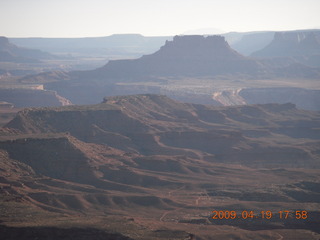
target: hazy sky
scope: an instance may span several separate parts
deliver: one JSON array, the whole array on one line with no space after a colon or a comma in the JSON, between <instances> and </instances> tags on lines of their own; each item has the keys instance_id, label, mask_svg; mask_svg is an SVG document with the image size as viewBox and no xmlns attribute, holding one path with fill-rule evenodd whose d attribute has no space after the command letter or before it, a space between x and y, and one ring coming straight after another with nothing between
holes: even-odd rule
<instances>
[{"instance_id":1,"label":"hazy sky","mask_svg":"<svg viewBox=\"0 0 320 240\"><path fill-rule=\"evenodd\" d=\"M220 29L226 32L235 31L280 30L290 30L312 28L320 28L320 0L0 0L0 36L15 37L79 37L102 36L121 33L138 33L148 36L171 35L181 34L190 30L208 28Z\"/></svg>"}]
</instances>

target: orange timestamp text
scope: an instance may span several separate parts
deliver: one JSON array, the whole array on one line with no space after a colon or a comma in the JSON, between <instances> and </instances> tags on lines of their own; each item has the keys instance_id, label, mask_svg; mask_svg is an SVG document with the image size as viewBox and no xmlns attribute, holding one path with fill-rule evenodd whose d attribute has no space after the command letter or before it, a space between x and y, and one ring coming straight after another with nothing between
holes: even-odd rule
<instances>
[{"instance_id":1,"label":"orange timestamp text","mask_svg":"<svg viewBox=\"0 0 320 240\"><path fill-rule=\"evenodd\" d=\"M271 218L286 219L290 218L299 219L307 219L308 217L308 212L303 210L303 211L299 210L293 211L286 210L276 211L278 212L266 210L268 211L246 211L248 210L241 211L216 210L212 211L212 219L245 219L243 220L250 219L273 219Z\"/></svg>"}]
</instances>

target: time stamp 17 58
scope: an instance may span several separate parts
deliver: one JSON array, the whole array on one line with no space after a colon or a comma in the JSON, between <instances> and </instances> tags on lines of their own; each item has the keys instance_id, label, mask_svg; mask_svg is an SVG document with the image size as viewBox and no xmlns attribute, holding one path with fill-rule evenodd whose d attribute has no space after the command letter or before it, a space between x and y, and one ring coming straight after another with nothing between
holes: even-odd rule
<instances>
[{"instance_id":1,"label":"time stamp 17 58","mask_svg":"<svg viewBox=\"0 0 320 240\"><path fill-rule=\"evenodd\" d=\"M242 219L244 220L249 219L247 220L254 219L271 219L275 218L282 219L295 219L300 220L298 219L304 220L308 218L308 212L303 210L289 211L290 210L272 211L267 210L265 211L250 211L246 210L242 211L233 211L223 210L217 211L219 210L213 210L211 218L214 219Z\"/></svg>"}]
</instances>

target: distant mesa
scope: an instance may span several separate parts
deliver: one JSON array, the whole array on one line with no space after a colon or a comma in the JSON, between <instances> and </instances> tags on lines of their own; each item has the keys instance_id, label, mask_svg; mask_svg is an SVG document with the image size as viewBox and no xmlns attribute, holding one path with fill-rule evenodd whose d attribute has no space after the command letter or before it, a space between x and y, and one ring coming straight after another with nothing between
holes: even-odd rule
<instances>
[{"instance_id":1,"label":"distant mesa","mask_svg":"<svg viewBox=\"0 0 320 240\"><path fill-rule=\"evenodd\" d=\"M161 47L159 51L149 55L145 55L139 59L133 60L123 60L111 61L102 68L96 70L98 73L108 76L118 77L146 75L167 76L210 76L224 74L250 73L259 71L259 64L252 59L248 59L232 49L222 36L210 36L206 37L198 35L189 35L185 36L175 36L172 41L166 41L165 45Z\"/></svg>"},{"instance_id":2,"label":"distant mesa","mask_svg":"<svg viewBox=\"0 0 320 240\"><path fill-rule=\"evenodd\" d=\"M54 59L57 57L53 55L39 50L23 48L17 46L9 42L8 38L4 37L0 37L0 62L10 62L23 63L38 62L45 59Z\"/></svg>"},{"instance_id":3,"label":"distant mesa","mask_svg":"<svg viewBox=\"0 0 320 240\"><path fill-rule=\"evenodd\" d=\"M76 104L86 104L96 103L103 97L107 95L114 95L144 93L160 93L158 89L151 89L147 86L145 91L135 88L124 90L125 86L118 85L122 82L147 82L153 80L157 82L162 81L161 78L166 78L171 77L176 79L188 77L208 77L212 78L222 76L235 76L245 78L256 77L267 72L262 64L252 59L243 56L232 49L222 36L207 36L191 35L189 36L175 36L172 41L168 41L156 52L149 55L145 55L140 58L132 60L116 60L110 61L104 66L95 70L85 71L77 71L60 74L53 72L24 77L20 81L24 83L45 83L46 89L55 90L61 95L69 99Z\"/></svg>"},{"instance_id":4,"label":"distant mesa","mask_svg":"<svg viewBox=\"0 0 320 240\"><path fill-rule=\"evenodd\" d=\"M109 36L101 37L73 38L10 38L11 42L19 46L34 49L39 49L50 53L63 54L75 53L83 55L91 54L96 55L106 54L110 56L115 54L119 57L137 57L147 53L151 53L159 49L160 46L164 44L165 40L173 38L170 36L147 37L137 34L114 34Z\"/></svg>"},{"instance_id":5,"label":"distant mesa","mask_svg":"<svg viewBox=\"0 0 320 240\"><path fill-rule=\"evenodd\" d=\"M276 32L273 40L270 44L263 49L252 54L252 56L257 57L288 57L305 56L320 55L320 31L299 31L295 32Z\"/></svg>"},{"instance_id":6,"label":"distant mesa","mask_svg":"<svg viewBox=\"0 0 320 240\"><path fill-rule=\"evenodd\" d=\"M145 78L150 79L150 77L172 77L176 78L191 77L206 77L215 78L228 77L226 78L235 77L245 79L252 79L289 78L295 77L297 73L297 69L289 67L293 63L298 63L295 60L287 61L278 65L279 60L275 63L266 62L241 55L230 47L224 37L220 36L212 36L188 35L186 36L175 36L171 42L167 40L164 46L154 53L149 55L145 55L138 59L122 60L111 60L104 66L95 70L71 72L60 80L72 80L84 84L89 79L105 84L124 82L132 82L141 81ZM316 78L320 75L319 70L308 68L304 62L298 62L303 65L298 70L298 77ZM40 78L47 82L56 81L49 73L48 76L44 75ZM34 82L35 76L29 76L21 80L27 82ZM308 37L303 40L304 44L312 40ZM274 45L271 42L270 46Z\"/></svg>"},{"instance_id":7,"label":"distant mesa","mask_svg":"<svg viewBox=\"0 0 320 240\"><path fill-rule=\"evenodd\" d=\"M290 58L286 57L273 59L246 57L233 50L222 36L211 36L189 35L187 36L175 36L172 41L167 41L159 50L152 54L143 56L137 59L109 61L105 66L89 71L58 72L45 73L34 76L28 76L19 80L24 83L44 83L46 89L54 90L76 104L91 104L99 102L104 96L123 95L142 93L164 93L174 97L180 96L179 100L188 99L194 99L193 89L186 94L181 92L184 79L205 79L209 81L222 80L229 84L234 80L285 79L306 79L317 80L320 76L320 68L317 68L317 54L309 57ZM314 38L306 32L304 40L300 43L315 42ZM176 81L175 89L170 89L170 81ZM196 97L202 103L206 102L199 93ZM181 81L181 86L177 83Z\"/></svg>"}]
</instances>

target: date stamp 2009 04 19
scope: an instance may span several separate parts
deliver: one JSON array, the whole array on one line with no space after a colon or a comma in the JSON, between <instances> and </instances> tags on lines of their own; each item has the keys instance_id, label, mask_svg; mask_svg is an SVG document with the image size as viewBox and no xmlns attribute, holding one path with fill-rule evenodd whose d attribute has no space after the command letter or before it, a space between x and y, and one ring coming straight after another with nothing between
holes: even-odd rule
<instances>
[{"instance_id":1,"label":"date stamp 2009 04 19","mask_svg":"<svg viewBox=\"0 0 320 240\"><path fill-rule=\"evenodd\" d=\"M283 219L290 219L288 218L297 219L307 219L308 217L308 212L299 210L295 211L282 210L277 212L267 211L261 211L257 212L244 210L239 212L235 211L226 211L228 210L221 211L216 210L212 211L212 219L245 219L243 220L250 219L270 219L274 218Z\"/></svg>"}]
</instances>

